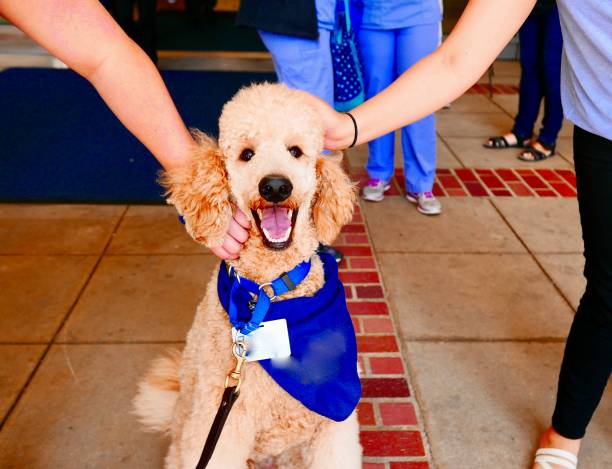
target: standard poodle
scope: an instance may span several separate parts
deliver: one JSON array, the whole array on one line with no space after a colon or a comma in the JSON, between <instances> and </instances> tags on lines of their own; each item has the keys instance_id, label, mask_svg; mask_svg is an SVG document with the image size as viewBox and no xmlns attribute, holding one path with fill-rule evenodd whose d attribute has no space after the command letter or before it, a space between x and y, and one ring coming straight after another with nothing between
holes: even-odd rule
<instances>
[{"instance_id":1,"label":"standard poodle","mask_svg":"<svg viewBox=\"0 0 612 469\"><path fill-rule=\"evenodd\" d=\"M212 276L187 337L185 350L157 359L140 386L134 402L136 413L148 429L167 433L171 440L164 467L174 469L195 469L221 400L227 376L235 366L230 319L226 302L243 300L246 294L222 294L224 284L236 286L239 291L245 278L259 287L259 295L247 294L250 312L261 295L271 298L270 312L286 305L292 356L285 359L243 363L239 398L231 411L208 466L214 469L239 469L272 465L279 468L352 469L361 468L361 449L355 408L359 395L355 339L335 262L315 253L320 242L330 244L353 215L355 188L337 162L323 153L323 126L304 93L279 84L255 84L241 90L224 107L219 121L220 135L218 143L202 133L193 132L198 144L190 165L162 174L162 183L167 189L168 200L184 218L187 231L197 241L213 248L223 242L233 210L237 207L251 218L252 227L239 259L226 262ZM328 319L309 324L292 324L292 316L306 318L322 294L335 298ZM307 274L284 293L275 297L269 283L300 265L308 267ZM336 334L329 331L340 320L344 332Z\"/></svg>"}]
</instances>

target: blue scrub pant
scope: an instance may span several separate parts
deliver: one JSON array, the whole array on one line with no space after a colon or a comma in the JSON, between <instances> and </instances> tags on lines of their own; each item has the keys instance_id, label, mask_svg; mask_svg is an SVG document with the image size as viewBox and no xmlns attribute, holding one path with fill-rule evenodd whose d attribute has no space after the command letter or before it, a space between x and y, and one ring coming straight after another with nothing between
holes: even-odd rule
<instances>
[{"instance_id":1,"label":"blue scrub pant","mask_svg":"<svg viewBox=\"0 0 612 469\"><path fill-rule=\"evenodd\" d=\"M423 57L433 52L439 44L439 23L435 23L392 30L374 30L362 28L359 32L359 46L362 57L367 98L372 97L390 85L397 77ZM435 179L436 151L435 119L433 114L405 127L401 130L405 177L407 190L411 192L424 192L431 191ZM390 133L369 143L369 156L366 168L370 177L387 181L394 175L394 134Z\"/></svg>"},{"instance_id":2,"label":"blue scrub pant","mask_svg":"<svg viewBox=\"0 0 612 469\"><path fill-rule=\"evenodd\" d=\"M306 91L324 100L333 106L334 97L332 60L330 49L330 31L319 27L319 39L308 39L278 34L259 30L259 34L265 46L271 53L278 79L290 87Z\"/></svg>"},{"instance_id":3,"label":"blue scrub pant","mask_svg":"<svg viewBox=\"0 0 612 469\"><path fill-rule=\"evenodd\" d=\"M555 143L563 121L563 113L560 89L560 74L562 50L562 37L558 9L555 7L547 13L529 16L519 31L521 72L519 103L519 109L512 132L523 138L530 138L533 133L533 128L538 115L541 101L544 97L544 115L538 139L544 144L549 146Z\"/></svg>"}]
</instances>

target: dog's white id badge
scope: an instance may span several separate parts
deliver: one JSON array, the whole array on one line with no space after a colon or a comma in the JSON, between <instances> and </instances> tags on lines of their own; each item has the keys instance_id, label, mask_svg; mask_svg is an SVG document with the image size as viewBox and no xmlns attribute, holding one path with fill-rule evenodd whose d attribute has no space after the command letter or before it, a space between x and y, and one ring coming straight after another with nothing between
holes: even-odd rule
<instances>
[{"instance_id":1,"label":"dog's white id badge","mask_svg":"<svg viewBox=\"0 0 612 469\"><path fill-rule=\"evenodd\" d=\"M291 356L291 351L286 318L277 320L262 322L260 327L246 336L240 335L246 340L247 348L246 361L258 361L267 359L284 358ZM236 329L232 327L232 338L235 342L238 333Z\"/></svg>"}]
</instances>

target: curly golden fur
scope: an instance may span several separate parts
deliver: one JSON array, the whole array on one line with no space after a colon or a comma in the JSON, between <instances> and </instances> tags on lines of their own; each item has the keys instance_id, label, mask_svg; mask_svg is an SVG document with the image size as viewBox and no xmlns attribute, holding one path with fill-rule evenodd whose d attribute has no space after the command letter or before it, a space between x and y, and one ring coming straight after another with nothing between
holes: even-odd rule
<instances>
[{"instance_id":1,"label":"curly golden fur","mask_svg":"<svg viewBox=\"0 0 612 469\"><path fill-rule=\"evenodd\" d=\"M280 297L312 296L324 283L323 266L315 251L319 242L331 243L352 216L355 199L355 188L338 164L322 154L323 129L317 113L308 106L303 93L277 84L259 84L242 89L224 108L220 120L220 143L199 132L194 133L199 146L188 166L163 175L161 180L168 192L168 200L184 216L188 233L197 241L211 247L222 244L233 208L237 207L252 219L252 227L239 259L229 262L239 274L260 283L267 283L306 259L312 259L311 272L298 288ZM279 387L259 365L249 362L245 367L241 395L230 415L208 467L212 469L243 469L274 461L280 468L355 469L362 467L356 413L343 422L334 422L310 411ZM217 274L215 270L208 285L205 297L199 306L183 353L159 359L139 386L139 392L134 401L136 413L149 430L166 432L172 440L164 467L170 469L194 469L221 398L225 377L233 366L229 320L217 297ZM269 174L281 175L291 181L293 190L283 205L294 212L290 243L284 249L274 249L267 244L256 218L257 211L270 205L260 194L259 182ZM241 156L246 148L253 153L249 160Z\"/></svg>"},{"instance_id":2,"label":"curly golden fur","mask_svg":"<svg viewBox=\"0 0 612 469\"><path fill-rule=\"evenodd\" d=\"M197 144L192 158L187 165L171 172L162 173L160 177L160 183L167 188L168 203L173 204L184 218L187 231L195 240L208 246L213 247L221 245L228 227L232 210L232 206L229 196L229 187L222 155L219 150L214 139L197 130L193 130L192 134Z\"/></svg>"}]
</instances>

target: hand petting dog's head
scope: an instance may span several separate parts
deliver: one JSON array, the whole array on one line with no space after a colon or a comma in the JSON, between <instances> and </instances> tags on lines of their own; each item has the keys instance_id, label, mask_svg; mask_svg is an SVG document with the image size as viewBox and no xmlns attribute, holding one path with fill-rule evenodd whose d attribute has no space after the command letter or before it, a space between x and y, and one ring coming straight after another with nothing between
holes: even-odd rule
<instances>
[{"instance_id":1,"label":"hand petting dog's head","mask_svg":"<svg viewBox=\"0 0 612 469\"><path fill-rule=\"evenodd\" d=\"M351 219L355 200L354 186L336 162L322 154L323 128L317 113L307 103L304 93L278 84L259 84L242 89L224 106L220 121L219 145L202 133L194 132L199 148L190 166L164 174L162 182L168 189L169 200L185 218L187 229L194 239L211 247L220 245L223 241L233 207L237 206L252 219L253 225L250 238L240 256L271 256L289 260L310 257L319 242L332 243L342 226Z\"/></svg>"}]
</instances>

